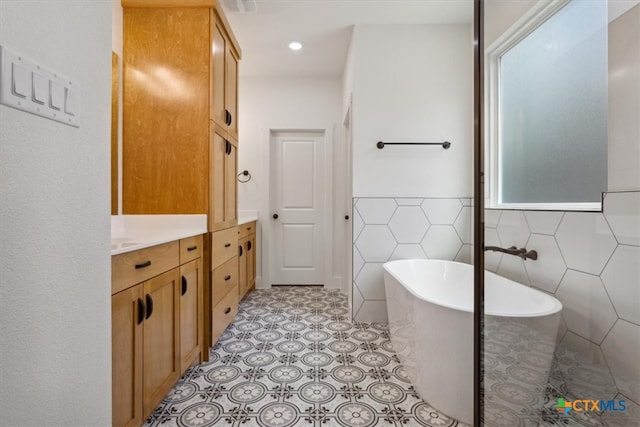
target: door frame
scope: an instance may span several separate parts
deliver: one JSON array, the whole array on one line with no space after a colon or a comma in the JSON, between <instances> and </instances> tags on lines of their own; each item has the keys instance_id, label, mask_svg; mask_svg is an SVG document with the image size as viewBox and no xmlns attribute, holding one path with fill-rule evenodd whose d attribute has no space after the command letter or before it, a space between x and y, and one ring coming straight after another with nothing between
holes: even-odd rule
<instances>
[{"instance_id":1,"label":"door frame","mask_svg":"<svg viewBox=\"0 0 640 427\"><path fill-rule=\"evenodd\" d=\"M287 126L272 127L261 130L262 138L262 165L266 179L263 190L264 195L261 199L260 210L263 214L262 217L261 262L262 276L259 284L256 279L256 288L263 289L270 289L272 283L273 259L270 255L273 251L274 220L272 218L273 208L271 204L272 180L272 169L271 146L274 135L278 133L319 133L323 135L324 158L323 176L325 181L324 190L325 205L323 215L326 239L323 243L324 257L323 255L322 275L325 288L335 287L332 280L332 263L333 233L334 225L332 220L334 207L332 176L333 164L334 124L327 124L322 126L306 128L299 128Z\"/></svg>"},{"instance_id":2,"label":"door frame","mask_svg":"<svg viewBox=\"0 0 640 427\"><path fill-rule=\"evenodd\" d=\"M343 197L344 208L345 215L349 215L349 219L346 223L346 231L343 246L344 256L342 292L348 296L348 302L351 318L354 318L353 307L353 202L353 176L352 172L353 166L353 123L352 100L350 97L343 123L342 129L343 135L343 162L345 183Z\"/></svg>"}]
</instances>

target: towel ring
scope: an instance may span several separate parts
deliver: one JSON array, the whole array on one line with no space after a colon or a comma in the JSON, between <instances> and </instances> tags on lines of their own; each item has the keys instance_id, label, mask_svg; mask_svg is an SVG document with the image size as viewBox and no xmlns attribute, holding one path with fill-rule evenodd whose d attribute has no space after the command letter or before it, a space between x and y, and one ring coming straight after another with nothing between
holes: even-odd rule
<instances>
[{"instance_id":1,"label":"towel ring","mask_svg":"<svg viewBox=\"0 0 640 427\"><path fill-rule=\"evenodd\" d=\"M249 182L250 181L252 177L249 171L247 170L245 170L237 174L238 182L243 183ZM243 176L247 177L249 178L244 179L240 178Z\"/></svg>"}]
</instances>

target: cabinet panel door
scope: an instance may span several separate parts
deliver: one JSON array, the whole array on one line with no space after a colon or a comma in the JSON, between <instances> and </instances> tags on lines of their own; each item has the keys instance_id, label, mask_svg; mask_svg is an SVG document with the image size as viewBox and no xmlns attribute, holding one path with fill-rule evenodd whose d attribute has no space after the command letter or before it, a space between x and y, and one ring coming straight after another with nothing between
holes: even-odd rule
<instances>
[{"instance_id":1,"label":"cabinet panel door","mask_svg":"<svg viewBox=\"0 0 640 427\"><path fill-rule=\"evenodd\" d=\"M212 138L210 150L211 151L210 170L210 201L209 230L215 230L217 225L224 223L225 219L225 167L227 146L227 142L223 136L217 133L212 128Z\"/></svg>"},{"instance_id":2,"label":"cabinet panel door","mask_svg":"<svg viewBox=\"0 0 640 427\"><path fill-rule=\"evenodd\" d=\"M230 114L230 120L228 130L231 136L236 139L238 138L238 88L238 58L233 50L229 47L226 59L227 64L227 72L226 76L227 80L226 96L225 105Z\"/></svg>"},{"instance_id":3,"label":"cabinet panel door","mask_svg":"<svg viewBox=\"0 0 640 427\"><path fill-rule=\"evenodd\" d=\"M145 300L147 313L144 322L144 375L144 412L146 418L171 389L180 376L179 339L179 304L180 290L179 269L175 268L144 283Z\"/></svg>"},{"instance_id":4,"label":"cabinet panel door","mask_svg":"<svg viewBox=\"0 0 640 427\"><path fill-rule=\"evenodd\" d=\"M228 43L223 29L220 24L215 18L215 14L212 10L211 48L212 50L211 62L212 72L211 95L211 117L214 122L222 126L226 126L227 118L225 108L226 74L227 70L226 63L226 53L228 50Z\"/></svg>"},{"instance_id":5,"label":"cabinet panel door","mask_svg":"<svg viewBox=\"0 0 640 427\"><path fill-rule=\"evenodd\" d=\"M130 426L139 426L143 423L142 384L143 374L142 370L143 318L144 314L143 285L138 285L118 293L112 296L112 423L113 427Z\"/></svg>"},{"instance_id":6,"label":"cabinet panel door","mask_svg":"<svg viewBox=\"0 0 640 427\"><path fill-rule=\"evenodd\" d=\"M239 298L241 299L245 294L247 290L248 285L247 276L247 264L248 254L246 250L247 246L248 238L245 237L239 241L239 246L238 269L239 271L238 276L238 280Z\"/></svg>"},{"instance_id":7,"label":"cabinet panel door","mask_svg":"<svg viewBox=\"0 0 640 427\"><path fill-rule=\"evenodd\" d=\"M180 349L181 365L180 374L183 374L185 370L195 362L198 363L201 355L203 335L203 301L202 292L203 276L202 259L198 258L180 267L180 278L181 282L180 287Z\"/></svg>"},{"instance_id":8,"label":"cabinet panel door","mask_svg":"<svg viewBox=\"0 0 640 427\"><path fill-rule=\"evenodd\" d=\"M256 271L255 267L256 261L256 256L255 245L256 241L255 234L252 234L249 238L246 245L247 253L247 291L255 285Z\"/></svg>"},{"instance_id":9,"label":"cabinet panel door","mask_svg":"<svg viewBox=\"0 0 640 427\"><path fill-rule=\"evenodd\" d=\"M226 157L225 168L226 166L225 173L226 177L225 182L225 222L230 225L237 224L237 207L236 203L237 199L237 147L230 145L230 149Z\"/></svg>"}]
</instances>

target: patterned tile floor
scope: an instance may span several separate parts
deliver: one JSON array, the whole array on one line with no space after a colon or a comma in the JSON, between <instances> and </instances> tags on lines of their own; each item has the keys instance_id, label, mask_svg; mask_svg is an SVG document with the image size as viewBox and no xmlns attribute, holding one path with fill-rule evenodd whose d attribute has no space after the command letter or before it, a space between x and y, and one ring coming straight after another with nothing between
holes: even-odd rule
<instances>
[{"instance_id":1,"label":"patterned tile floor","mask_svg":"<svg viewBox=\"0 0 640 427\"><path fill-rule=\"evenodd\" d=\"M391 345L386 324L351 323L345 296L337 291L313 287L284 287L251 292L240 304L238 315L212 350L210 362L190 369L148 419L145 426L175 426L202 427L219 425L234 426L288 427L293 426L424 426L443 427L464 425L436 411L416 395Z\"/></svg>"},{"instance_id":2,"label":"patterned tile floor","mask_svg":"<svg viewBox=\"0 0 640 427\"><path fill-rule=\"evenodd\" d=\"M392 348L386 324L351 323L346 296L337 291L313 287L281 287L253 291L241 302L235 322L230 325L211 352L210 362L189 369L170 393L147 420L145 426L183 426L187 427L232 426L287 427L296 426L345 426L358 427L381 426L421 426L444 427L465 425L440 413L418 397ZM603 383L603 374L579 366L580 355L561 349L557 349L548 381L536 375L534 353L529 354L531 349L518 343L505 344L506 338L514 339L524 333L512 334L506 326L487 327L485 339L485 381L486 391L483 424L490 427L567 426L640 426L640 407L633 403L624 414L597 414L575 413L565 416L553 408L559 397L574 399L567 385L584 391L587 383ZM530 394L542 389L543 401ZM593 390L585 395L598 395Z\"/></svg>"}]
</instances>

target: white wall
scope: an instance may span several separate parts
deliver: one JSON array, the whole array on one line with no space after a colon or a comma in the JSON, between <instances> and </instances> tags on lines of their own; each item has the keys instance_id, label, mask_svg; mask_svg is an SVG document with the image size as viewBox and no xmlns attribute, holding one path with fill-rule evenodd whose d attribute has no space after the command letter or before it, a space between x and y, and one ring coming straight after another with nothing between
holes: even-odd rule
<instances>
[{"instance_id":1,"label":"white wall","mask_svg":"<svg viewBox=\"0 0 640 427\"><path fill-rule=\"evenodd\" d=\"M395 24L374 26L356 26L354 30L355 41L351 52L354 57L353 100L353 159L354 197L467 197L471 195L472 145L473 58L470 26L466 25L439 26L427 25L400 26ZM450 141L452 145L449 151L435 146L389 146L380 151L375 145L379 141Z\"/></svg>"},{"instance_id":2,"label":"white wall","mask_svg":"<svg viewBox=\"0 0 640 427\"><path fill-rule=\"evenodd\" d=\"M246 169L250 171L252 178L250 182L238 185L239 210L258 211L262 239L268 244L268 230L264 226L269 224L271 216L269 209L269 178L268 174L269 156L269 129L293 129L297 130L312 129L328 129L335 146L340 146L342 121L341 112L341 79L337 77L300 78L282 77L255 77L241 76L239 88L240 142L238 167L239 171ZM258 242L257 285L263 287L270 285L268 261L262 262L263 255L268 256L266 252L268 247ZM332 219L344 214L343 198L334 197L332 201ZM340 238L333 238L333 248L329 247L335 264L343 250ZM330 267L332 279L326 286L341 286L333 281L333 277L341 275L339 267ZM333 172L333 158L327 158L329 173ZM327 224L327 230L332 230L331 224ZM326 185L331 186L332 181L328 181Z\"/></svg>"},{"instance_id":3,"label":"white wall","mask_svg":"<svg viewBox=\"0 0 640 427\"><path fill-rule=\"evenodd\" d=\"M0 388L0 424L10 426L106 426L111 424L110 243L109 165L111 45L111 2L45 1L0 1L0 44L77 81L81 88L81 127L77 129L0 105L0 219L0 376L2 384Z\"/></svg>"},{"instance_id":4,"label":"white wall","mask_svg":"<svg viewBox=\"0 0 640 427\"><path fill-rule=\"evenodd\" d=\"M472 194L473 57L471 25L371 25L355 26L343 78L343 111L352 99L353 162L353 267L351 288L353 317L360 322L387 322L382 263L392 259L409 258L435 258L468 261L469 253L470 208L464 204ZM451 142L451 148L447 151L438 146L388 146L380 151L375 145L380 140L388 142Z\"/></svg>"},{"instance_id":5,"label":"white wall","mask_svg":"<svg viewBox=\"0 0 640 427\"><path fill-rule=\"evenodd\" d=\"M609 191L621 191L640 190L640 3L609 24L609 67L608 166L608 185Z\"/></svg>"}]
</instances>

